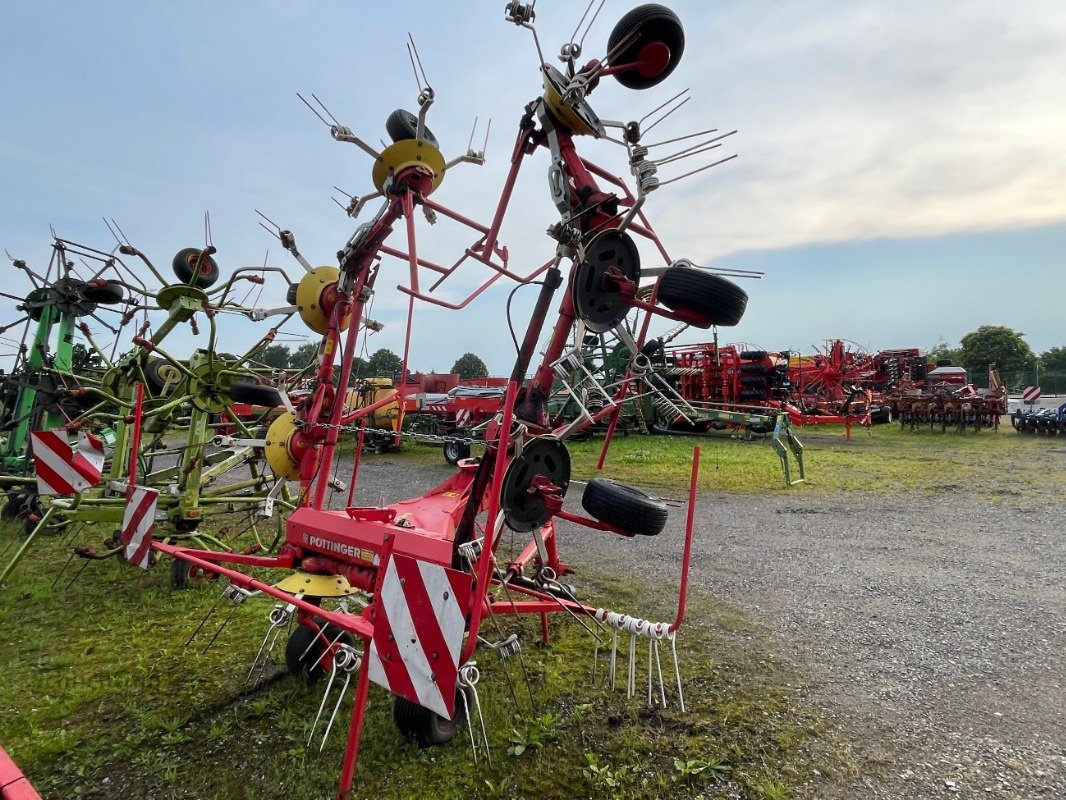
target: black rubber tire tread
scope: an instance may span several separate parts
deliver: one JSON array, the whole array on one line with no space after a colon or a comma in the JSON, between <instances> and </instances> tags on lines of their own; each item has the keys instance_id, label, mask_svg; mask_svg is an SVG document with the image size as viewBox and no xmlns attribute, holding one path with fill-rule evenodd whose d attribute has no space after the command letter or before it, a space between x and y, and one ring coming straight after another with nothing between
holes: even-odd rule
<instances>
[{"instance_id":1,"label":"black rubber tire tread","mask_svg":"<svg viewBox=\"0 0 1066 800\"><path fill-rule=\"evenodd\" d=\"M739 400L746 400L765 399L766 395L765 391L753 390L744 390L739 393Z\"/></svg>"},{"instance_id":2,"label":"black rubber tire tread","mask_svg":"<svg viewBox=\"0 0 1066 800\"><path fill-rule=\"evenodd\" d=\"M155 357L148 360L144 367L144 375L146 387L152 395L158 395L162 393L167 384L166 380L159 370L170 363L164 358ZM170 388L174 388L175 384L171 384Z\"/></svg>"},{"instance_id":3,"label":"black rubber tire tread","mask_svg":"<svg viewBox=\"0 0 1066 800\"><path fill-rule=\"evenodd\" d=\"M582 506L593 518L617 528L637 535L650 536L658 535L665 525L668 515L667 506L638 489L607 478L595 477L588 482L582 497Z\"/></svg>"},{"instance_id":4,"label":"black rubber tire tread","mask_svg":"<svg viewBox=\"0 0 1066 800\"><path fill-rule=\"evenodd\" d=\"M461 460L470 457L471 451L470 444L453 440L449 440L444 442L443 452L444 458L447 463L454 466Z\"/></svg>"},{"instance_id":5,"label":"black rubber tire tread","mask_svg":"<svg viewBox=\"0 0 1066 800\"><path fill-rule=\"evenodd\" d=\"M750 361L760 361L767 358L769 354L767 351L757 350L750 351L741 351L738 356L742 359Z\"/></svg>"},{"instance_id":6,"label":"black rubber tire tread","mask_svg":"<svg viewBox=\"0 0 1066 800\"><path fill-rule=\"evenodd\" d=\"M299 678L308 686L313 686L327 671L316 663L320 657L325 645L318 639L319 633L306 625L300 624L294 630L286 643L285 660L289 673ZM337 629L328 623L323 625L321 633L332 641L337 636ZM350 633L343 632L339 641L349 645L354 643ZM301 656L311 648L306 657Z\"/></svg>"},{"instance_id":7,"label":"black rubber tire tread","mask_svg":"<svg viewBox=\"0 0 1066 800\"><path fill-rule=\"evenodd\" d=\"M124 288L118 281L108 281L102 286L90 288L88 287L83 288L81 294L87 301L98 304L112 305L122 302L125 298L125 293Z\"/></svg>"},{"instance_id":8,"label":"black rubber tire tread","mask_svg":"<svg viewBox=\"0 0 1066 800\"><path fill-rule=\"evenodd\" d=\"M393 143L417 138L417 116L403 109L397 109L388 116L385 124L386 130ZM425 126L423 132L423 140L437 148L438 141L429 128Z\"/></svg>"},{"instance_id":9,"label":"black rubber tire tread","mask_svg":"<svg viewBox=\"0 0 1066 800\"><path fill-rule=\"evenodd\" d=\"M767 375L770 371L763 363L744 363L740 365L739 369L742 374Z\"/></svg>"},{"instance_id":10,"label":"black rubber tire tread","mask_svg":"<svg viewBox=\"0 0 1066 800\"><path fill-rule=\"evenodd\" d=\"M685 39L683 26L675 13L663 5L651 3L639 6L626 13L615 25L608 38L607 52L611 53L616 45L632 33L637 32L636 39L612 57L612 63L618 65L633 61L644 46L653 41L662 41L670 49L670 59L664 70L656 76L648 77L635 72L621 72L615 74L616 80L625 87L639 90L653 87L670 75L679 62L684 51Z\"/></svg>"},{"instance_id":11,"label":"black rubber tire tread","mask_svg":"<svg viewBox=\"0 0 1066 800\"><path fill-rule=\"evenodd\" d=\"M416 744L422 748L443 745L453 740L465 724L465 696L461 691L457 691L454 718L447 719L429 709L398 695L394 699L393 715L395 724L403 737L408 741Z\"/></svg>"},{"instance_id":12,"label":"black rubber tire tread","mask_svg":"<svg viewBox=\"0 0 1066 800\"><path fill-rule=\"evenodd\" d=\"M757 388L767 387L767 378L763 376L749 376L745 375L740 377L740 382L742 386Z\"/></svg>"},{"instance_id":13,"label":"black rubber tire tread","mask_svg":"<svg viewBox=\"0 0 1066 800\"><path fill-rule=\"evenodd\" d=\"M173 558L170 576L170 585L173 590L184 590L204 585L217 579L219 574L198 568L194 569L190 563L181 558Z\"/></svg>"},{"instance_id":14,"label":"black rubber tire tread","mask_svg":"<svg viewBox=\"0 0 1066 800\"><path fill-rule=\"evenodd\" d=\"M234 402L273 408L283 403L280 392L274 387L244 382L239 382L232 385L228 394L229 398Z\"/></svg>"},{"instance_id":15,"label":"black rubber tire tread","mask_svg":"<svg viewBox=\"0 0 1066 800\"><path fill-rule=\"evenodd\" d=\"M883 406L870 411L870 420L871 424L887 424L892 422L892 415L891 408L887 406Z\"/></svg>"},{"instance_id":16,"label":"black rubber tire tread","mask_svg":"<svg viewBox=\"0 0 1066 800\"><path fill-rule=\"evenodd\" d=\"M748 298L747 293L736 284L722 277L686 266L672 266L666 270L660 281L657 298L662 304L673 310L685 309L699 314L707 319L707 325L733 326L739 323L745 311Z\"/></svg>"},{"instance_id":17,"label":"black rubber tire tread","mask_svg":"<svg viewBox=\"0 0 1066 800\"><path fill-rule=\"evenodd\" d=\"M44 307L39 304L50 302L50 296L48 291L45 287L40 287L32 290L27 294L26 299L27 306L26 313L33 321L39 321L43 315L44 311Z\"/></svg>"},{"instance_id":18,"label":"black rubber tire tread","mask_svg":"<svg viewBox=\"0 0 1066 800\"><path fill-rule=\"evenodd\" d=\"M189 284L193 277L196 263L202 252L199 248L184 248L175 255L172 264L172 268L179 281ZM204 255L201 265L201 270L195 281L194 285L200 288L208 288L216 282L219 276L219 269L217 263L210 255Z\"/></svg>"}]
</instances>

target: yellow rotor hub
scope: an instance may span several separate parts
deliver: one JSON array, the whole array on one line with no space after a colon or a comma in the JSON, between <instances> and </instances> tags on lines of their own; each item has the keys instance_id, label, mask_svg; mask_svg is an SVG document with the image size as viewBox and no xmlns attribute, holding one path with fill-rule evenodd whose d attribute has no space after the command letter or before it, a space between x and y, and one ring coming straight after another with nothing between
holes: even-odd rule
<instances>
[{"instance_id":1,"label":"yellow rotor hub","mask_svg":"<svg viewBox=\"0 0 1066 800\"><path fill-rule=\"evenodd\" d=\"M296 303L301 320L312 330L320 334L327 334L331 311L324 306L323 295L328 289L335 288L340 276L339 268L328 266L318 266L303 276L297 286ZM350 313L341 322L339 330L343 331L349 326Z\"/></svg>"},{"instance_id":2,"label":"yellow rotor hub","mask_svg":"<svg viewBox=\"0 0 1066 800\"><path fill-rule=\"evenodd\" d=\"M292 454L290 443L296 432L293 412L286 411L273 421L267 430L266 437L265 457L274 474L280 479L287 480L297 480L300 476L300 466L298 461Z\"/></svg>"},{"instance_id":3,"label":"yellow rotor hub","mask_svg":"<svg viewBox=\"0 0 1066 800\"><path fill-rule=\"evenodd\" d=\"M580 101L576 108L563 101L562 89L565 79L560 71L550 65L546 65L542 68L544 89L543 101L554 116L575 134L588 135L599 138L606 134L599 119L585 100Z\"/></svg>"},{"instance_id":4,"label":"yellow rotor hub","mask_svg":"<svg viewBox=\"0 0 1066 800\"><path fill-rule=\"evenodd\" d=\"M436 190L443 179L446 162L439 149L428 141L418 142L412 138L393 143L382 152L372 168L372 180L378 191L384 193L386 181L393 175L411 167L422 166L432 173L432 190Z\"/></svg>"}]
</instances>

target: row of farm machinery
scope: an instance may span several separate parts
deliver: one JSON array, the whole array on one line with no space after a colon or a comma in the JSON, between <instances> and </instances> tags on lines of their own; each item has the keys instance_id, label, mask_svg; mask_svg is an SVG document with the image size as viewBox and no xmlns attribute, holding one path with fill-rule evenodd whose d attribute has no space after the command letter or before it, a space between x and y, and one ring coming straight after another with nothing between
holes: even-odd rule
<instances>
[{"instance_id":1,"label":"row of farm machinery","mask_svg":"<svg viewBox=\"0 0 1066 800\"><path fill-rule=\"evenodd\" d=\"M203 246L186 248L173 257L171 280L114 225L118 247L109 252L55 238L51 267L40 272L13 258L34 288L14 300L27 319L15 366L4 379L4 516L22 521L0 568L0 585L19 580L13 570L43 531L61 533L81 571L100 559L117 557L146 570L165 566L175 587L199 577L222 584L219 601L262 611L267 625L248 674L262 678L272 662L309 681L328 676L313 730L325 741L347 699L352 707L335 796L351 799L370 684L392 692L395 724L403 736L421 746L443 745L468 725L474 750L488 748L477 690L481 653L514 656L522 647L516 636L489 643L486 626L531 614L547 644L551 619L576 620L607 648L612 685L619 656L629 656L628 693L636 695L637 642L646 645L647 702L685 707L676 637L684 621L700 452L694 446L684 519L676 611L665 620L580 601L570 581L575 569L560 553L559 524L610 537L657 536L669 520L665 502L605 476L590 479L578 499L568 497L572 465L566 441L594 426L605 427L601 468L627 403L637 401L664 416L692 419L693 407L659 357L649 332L656 323L715 330L741 321L748 295L731 279L669 255L644 211L652 192L729 158L666 176L683 160L711 154L728 135L703 129L681 140L646 141L644 132L685 104L683 92L639 121L601 120L588 98L608 76L631 90L651 89L670 75L684 50L684 30L675 13L657 4L635 7L613 26L604 56L581 64L581 42L597 17L589 17L581 37L562 46L560 69L541 57L532 4L508 2L505 20L534 34L544 91L523 107L506 180L487 225L475 221L434 199L446 176L460 164L483 164L483 149L446 159L426 120L436 98L411 41L408 46L418 88L416 112L398 109L384 122L389 141L380 149L339 121L316 97L310 107L336 140L370 156L370 185L345 208L353 221L377 204L339 249L335 266L311 266L289 231L265 221L299 269L295 278L280 267L238 267L224 280L207 222ZM407 389L354 381L353 370L371 299L392 285L409 303L401 374L406 376L418 309L430 304L459 313L499 280L535 288L537 297L494 411L485 421L479 458L458 454L455 473L415 497L364 507L354 502L366 437L398 441L421 434L403 428ZM559 214L548 228L552 254L528 275L515 272L500 237L519 171L538 155L546 155L551 199ZM257 359L290 319L297 319L322 339L310 373L289 379L264 368ZM419 217L459 226L475 240L448 265L418 255ZM220 352L221 322L269 326L241 356ZM583 137L615 144L622 155L627 180L578 154ZM249 300L267 280L285 288L287 305L266 309ZM163 347L178 329L207 339L188 358ZM447 294L460 268L485 272L461 298ZM550 405L560 383L578 413L565 415ZM658 263L643 264L638 239ZM614 369L605 371L599 354L609 351ZM101 329L113 337L109 347L99 344Z\"/></svg>"}]
</instances>

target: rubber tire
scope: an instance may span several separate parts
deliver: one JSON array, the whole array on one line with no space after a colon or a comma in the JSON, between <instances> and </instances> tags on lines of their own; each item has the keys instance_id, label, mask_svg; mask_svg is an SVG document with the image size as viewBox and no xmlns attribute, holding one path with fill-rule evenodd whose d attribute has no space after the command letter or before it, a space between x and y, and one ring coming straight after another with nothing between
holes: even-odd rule
<instances>
[{"instance_id":1,"label":"rubber tire","mask_svg":"<svg viewBox=\"0 0 1066 800\"><path fill-rule=\"evenodd\" d=\"M756 388L762 388L766 387L768 382L766 377L762 376L753 376L743 375L740 379L741 385Z\"/></svg>"},{"instance_id":2,"label":"rubber tire","mask_svg":"<svg viewBox=\"0 0 1066 800\"><path fill-rule=\"evenodd\" d=\"M738 356L742 359L752 361L760 361L768 357L768 352L760 350L754 351L741 351Z\"/></svg>"},{"instance_id":3,"label":"rubber tire","mask_svg":"<svg viewBox=\"0 0 1066 800\"><path fill-rule=\"evenodd\" d=\"M234 402L271 408L281 405L282 401L280 392L274 387L242 382L237 382L231 387L228 394L229 398Z\"/></svg>"},{"instance_id":4,"label":"rubber tire","mask_svg":"<svg viewBox=\"0 0 1066 800\"><path fill-rule=\"evenodd\" d=\"M183 590L195 588L214 581L218 578L218 573L204 570L198 568L194 569L190 563L180 558L173 558L170 575L170 585L173 590Z\"/></svg>"},{"instance_id":5,"label":"rubber tire","mask_svg":"<svg viewBox=\"0 0 1066 800\"><path fill-rule=\"evenodd\" d=\"M588 514L600 521L636 535L649 536L659 535L665 525L668 515L667 506L638 489L607 478L595 477L588 482L582 497L582 506Z\"/></svg>"},{"instance_id":6,"label":"rubber tire","mask_svg":"<svg viewBox=\"0 0 1066 800\"><path fill-rule=\"evenodd\" d=\"M173 271L181 283L190 283L193 278L196 260L202 252L199 248L184 248L175 255L172 264ZM200 273L193 285L205 289L211 286L219 279L219 269L217 263L210 255L204 255Z\"/></svg>"},{"instance_id":7,"label":"rubber tire","mask_svg":"<svg viewBox=\"0 0 1066 800\"><path fill-rule=\"evenodd\" d=\"M308 626L299 624L290 636L286 644L285 659L288 671L309 686L313 686L327 671L316 663L321 656L323 645L318 639L319 633ZM336 636L336 629L327 622L322 628L322 634L332 641ZM354 641L350 633L344 631L341 635L339 642L351 645ZM309 647L311 648L306 657L302 657ZM314 641L318 644L314 647L310 647Z\"/></svg>"},{"instance_id":8,"label":"rubber tire","mask_svg":"<svg viewBox=\"0 0 1066 800\"><path fill-rule=\"evenodd\" d=\"M630 10L616 24L608 37L607 52L612 52L615 46L633 32L637 33L636 38L612 58L612 64L623 64L635 60L642 48L648 44L658 41L666 45L670 52L670 58L664 70L655 76L646 76L634 71L615 73L616 80L625 87L638 90L650 88L665 80L677 66L684 51L685 41L683 26L674 12L659 4L646 4Z\"/></svg>"},{"instance_id":9,"label":"rubber tire","mask_svg":"<svg viewBox=\"0 0 1066 800\"><path fill-rule=\"evenodd\" d=\"M159 395L167 385L167 381L160 372L162 367L169 365L169 362L163 358L156 357L148 360L144 367L144 374L146 387L151 395ZM171 384L171 390L178 384Z\"/></svg>"},{"instance_id":10,"label":"rubber tire","mask_svg":"<svg viewBox=\"0 0 1066 800\"><path fill-rule=\"evenodd\" d=\"M457 465L460 460L470 457L471 453L470 445L465 442L461 442L453 440L449 440L444 442L443 451L443 455L446 462L451 465Z\"/></svg>"},{"instance_id":11,"label":"rubber tire","mask_svg":"<svg viewBox=\"0 0 1066 800\"><path fill-rule=\"evenodd\" d=\"M404 738L422 748L443 745L453 740L465 724L465 696L461 690L456 692L455 716L451 719L445 718L431 710L398 695L394 699L393 715L395 724Z\"/></svg>"},{"instance_id":12,"label":"rubber tire","mask_svg":"<svg viewBox=\"0 0 1066 800\"><path fill-rule=\"evenodd\" d=\"M685 266L672 266L666 270L660 281L657 298L660 302L672 310L682 309L694 312L706 318L708 323L697 327L707 327L711 325L730 326L737 325L743 316L748 299L747 293L733 282L719 276Z\"/></svg>"},{"instance_id":13,"label":"rubber tire","mask_svg":"<svg viewBox=\"0 0 1066 800\"><path fill-rule=\"evenodd\" d=\"M386 130L393 143L417 138L417 116L403 109L397 109L388 116L385 124ZM423 141L438 148L438 141L429 128L425 126L423 130Z\"/></svg>"},{"instance_id":14,"label":"rubber tire","mask_svg":"<svg viewBox=\"0 0 1066 800\"><path fill-rule=\"evenodd\" d=\"M125 298L125 293L124 288L118 281L108 281L105 285L94 288L83 288L81 293L84 299L92 303L110 305L121 303Z\"/></svg>"},{"instance_id":15,"label":"rubber tire","mask_svg":"<svg viewBox=\"0 0 1066 800\"><path fill-rule=\"evenodd\" d=\"M755 362L753 363L742 363L739 368L740 372L743 374L747 374L763 376L768 375L770 371L766 366L761 363Z\"/></svg>"},{"instance_id":16,"label":"rubber tire","mask_svg":"<svg viewBox=\"0 0 1066 800\"><path fill-rule=\"evenodd\" d=\"M26 314L35 322L40 320L44 312L44 307L40 303L47 303L51 302L50 294L46 288L42 287L31 290L28 294L25 300L27 304ZM39 304L30 306L30 303Z\"/></svg>"},{"instance_id":17,"label":"rubber tire","mask_svg":"<svg viewBox=\"0 0 1066 800\"><path fill-rule=\"evenodd\" d=\"M739 399L744 400L765 399L766 394L764 391L752 390L746 390L739 393Z\"/></svg>"}]
</instances>

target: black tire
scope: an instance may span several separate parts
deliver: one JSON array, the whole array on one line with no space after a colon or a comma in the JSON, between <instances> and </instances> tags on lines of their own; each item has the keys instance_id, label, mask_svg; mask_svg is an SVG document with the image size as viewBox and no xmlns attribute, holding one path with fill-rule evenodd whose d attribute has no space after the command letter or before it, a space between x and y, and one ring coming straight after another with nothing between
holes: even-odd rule
<instances>
[{"instance_id":1,"label":"black tire","mask_svg":"<svg viewBox=\"0 0 1066 800\"><path fill-rule=\"evenodd\" d=\"M739 393L739 400L761 400L765 399L766 394L764 391L752 390L744 390Z\"/></svg>"},{"instance_id":2,"label":"black tire","mask_svg":"<svg viewBox=\"0 0 1066 800\"><path fill-rule=\"evenodd\" d=\"M219 268L214 259L198 248L184 248L175 255L172 264L172 269L181 283L191 283L198 263L200 267L200 272L193 284L200 288L208 288L216 282L219 276Z\"/></svg>"},{"instance_id":3,"label":"black tire","mask_svg":"<svg viewBox=\"0 0 1066 800\"><path fill-rule=\"evenodd\" d=\"M669 49L669 58L664 67L655 74L646 74L635 70L616 73L615 78L625 87L635 89L645 89L656 85L668 77L678 64L684 51L685 40L683 27L675 12L659 4L646 4L633 9L623 16L613 28L608 39L607 52L612 53L611 66L633 62L637 60L644 47L655 42L661 42ZM616 46L634 33L636 34L632 41L617 52L613 52Z\"/></svg>"},{"instance_id":4,"label":"black tire","mask_svg":"<svg viewBox=\"0 0 1066 800\"><path fill-rule=\"evenodd\" d=\"M318 663L326 648L320 637L319 632L301 623L291 634L286 645L285 658L288 671L309 686L313 686L325 673L326 669ZM331 641L337 638L338 629L328 623L322 626L321 635ZM354 641L350 633L342 631L338 642L351 645Z\"/></svg>"},{"instance_id":5,"label":"black tire","mask_svg":"<svg viewBox=\"0 0 1066 800\"><path fill-rule=\"evenodd\" d=\"M666 505L638 489L607 478L596 477L589 480L582 497L582 506L586 512L599 521L636 535L651 536L658 535L665 525L668 515Z\"/></svg>"},{"instance_id":6,"label":"black tire","mask_svg":"<svg viewBox=\"0 0 1066 800\"><path fill-rule=\"evenodd\" d=\"M163 368L171 365L165 358L150 358L144 367L144 375L146 386L151 394L158 396L168 387L167 379L163 373ZM168 388L173 389L176 384L170 383Z\"/></svg>"},{"instance_id":7,"label":"black tire","mask_svg":"<svg viewBox=\"0 0 1066 800\"><path fill-rule=\"evenodd\" d=\"M81 292L84 299L92 303L112 305L122 302L125 298L125 293L124 288L118 281L108 281L100 286L83 288Z\"/></svg>"},{"instance_id":8,"label":"black tire","mask_svg":"<svg viewBox=\"0 0 1066 800\"><path fill-rule=\"evenodd\" d=\"M870 414L870 420L871 424L889 424L892 420L892 409L888 406L881 406L881 407L873 410Z\"/></svg>"},{"instance_id":9,"label":"black tire","mask_svg":"<svg viewBox=\"0 0 1066 800\"><path fill-rule=\"evenodd\" d=\"M175 590L183 590L205 585L217 579L219 574L199 567L195 567L183 559L173 557L170 576L171 588Z\"/></svg>"},{"instance_id":10,"label":"black tire","mask_svg":"<svg viewBox=\"0 0 1066 800\"><path fill-rule=\"evenodd\" d=\"M238 382L231 387L228 394L230 399L234 402L243 403L270 408L274 408L282 403L280 392L274 387L242 382Z\"/></svg>"},{"instance_id":11,"label":"black tire","mask_svg":"<svg viewBox=\"0 0 1066 800\"><path fill-rule=\"evenodd\" d=\"M757 350L752 351L741 351L738 356L742 359L750 361L760 361L767 358L769 354L767 351Z\"/></svg>"},{"instance_id":12,"label":"black tire","mask_svg":"<svg viewBox=\"0 0 1066 800\"><path fill-rule=\"evenodd\" d=\"M741 386L756 387L765 387L767 384L767 378L762 376L756 376L742 375L740 379Z\"/></svg>"},{"instance_id":13,"label":"black tire","mask_svg":"<svg viewBox=\"0 0 1066 800\"><path fill-rule=\"evenodd\" d=\"M465 724L465 696L462 691L456 691L455 716L448 719L418 704L400 696L395 696L393 714L395 723L402 736L408 741L414 743L423 748L445 744L453 740Z\"/></svg>"},{"instance_id":14,"label":"black tire","mask_svg":"<svg viewBox=\"0 0 1066 800\"><path fill-rule=\"evenodd\" d=\"M50 294L46 288L41 287L32 290L27 294L25 302L26 306L26 312L33 321L39 321L43 315L44 311L44 305L51 302Z\"/></svg>"},{"instance_id":15,"label":"black tire","mask_svg":"<svg viewBox=\"0 0 1066 800\"><path fill-rule=\"evenodd\" d=\"M737 325L743 316L748 299L746 292L734 283L719 276L684 266L672 266L666 270L660 281L657 298L662 304L673 310L686 310L698 314L706 319L706 324L692 323L704 328L714 325L727 326Z\"/></svg>"},{"instance_id":16,"label":"black tire","mask_svg":"<svg viewBox=\"0 0 1066 800\"><path fill-rule=\"evenodd\" d=\"M393 143L417 138L417 116L403 109L397 109L390 114L385 123L386 130ZM423 140L435 147L439 146L438 141L429 128L425 126L423 130Z\"/></svg>"},{"instance_id":17,"label":"black tire","mask_svg":"<svg viewBox=\"0 0 1066 800\"><path fill-rule=\"evenodd\" d=\"M768 374L769 371L765 365L756 362L754 363L744 363L740 365L740 372L745 374L764 375Z\"/></svg>"},{"instance_id":18,"label":"black tire","mask_svg":"<svg viewBox=\"0 0 1066 800\"><path fill-rule=\"evenodd\" d=\"M461 460L470 457L471 451L469 443L452 440L446 440L444 444L443 451L444 458L447 463L454 466Z\"/></svg>"}]
</instances>

